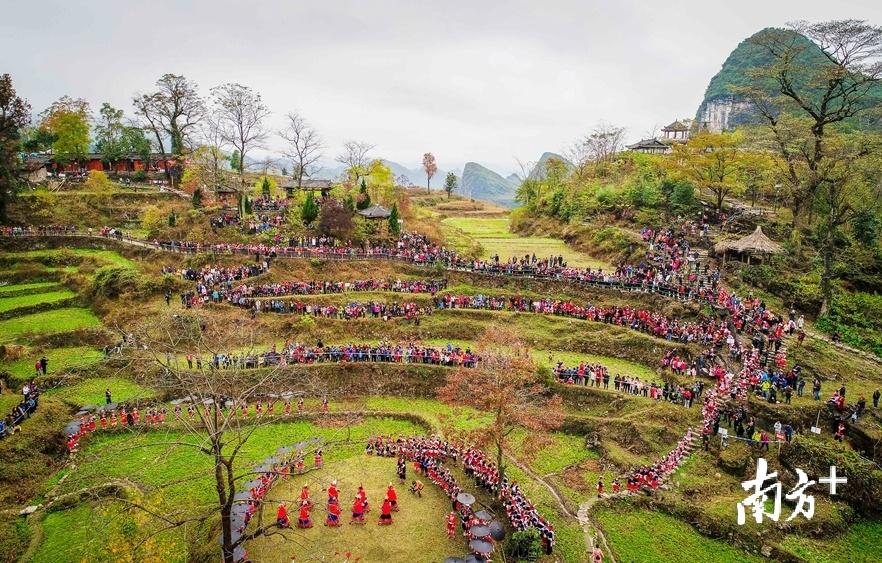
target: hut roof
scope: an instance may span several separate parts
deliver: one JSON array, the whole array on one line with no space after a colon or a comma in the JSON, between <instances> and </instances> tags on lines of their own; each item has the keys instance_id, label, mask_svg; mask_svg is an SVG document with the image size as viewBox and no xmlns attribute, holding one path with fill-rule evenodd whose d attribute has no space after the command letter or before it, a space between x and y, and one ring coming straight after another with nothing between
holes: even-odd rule
<instances>
[{"instance_id":1,"label":"hut roof","mask_svg":"<svg viewBox=\"0 0 882 563\"><path fill-rule=\"evenodd\" d=\"M390 217L391 211L382 206L375 204L363 210L357 211L357 213L365 217L372 219L384 219Z\"/></svg>"},{"instance_id":2,"label":"hut roof","mask_svg":"<svg viewBox=\"0 0 882 563\"><path fill-rule=\"evenodd\" d=\"M754 232L739 239L734 241L725 241L717 244L716 249L718 251L732 250L737 252L760 253L772 254L781 252L783 249L781 245L775 242L763 233L761 226L757 226Z\"/></svg>"},{"instance_id":3,"label":"hut roof","mask_svg":"<svg viewBox=\"0 0 882 563\"><path fill-rule=\"evenodd\" d=\"M655 138L651 138L649 139L643 139L636 143L627 146L626 148L630 150L651 149L657 149L666 150L670 148L670 145L663 142Z\"/></svg>"}]
</instances>

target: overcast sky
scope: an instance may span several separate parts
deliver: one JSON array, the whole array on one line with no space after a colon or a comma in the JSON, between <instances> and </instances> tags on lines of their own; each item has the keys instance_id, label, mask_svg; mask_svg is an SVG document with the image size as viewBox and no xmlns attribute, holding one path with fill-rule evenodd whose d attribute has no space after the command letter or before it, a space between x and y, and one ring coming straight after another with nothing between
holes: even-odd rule
<instances>
[{"instance_id":1,"label":"overcast sky","mask_svg":"<svg viewBox=\"0 0 882 563\"><path fill-rule=\"evenodd\" d=\"M16 89L38 111L63 94L88 99L96 110L106 100L130 113L133 93L149 90L159 76L170 71L195 80L204 93L221 82L239 82L260 91L273 113L271 128L278 129L286 112L297 109L323 134L329 163L346 139L364 140L376 145L375 155L416 167L425 151L433 151L442 169L458 168L468 161L477 161L505 174L517 170L516 158L535 161L544 150L560 151L601 120L626 127L631 141L676 118L693 117L708 82L733 48L743 39L762 28L798 19L816 20L858 18L882 25L882 4L877 0L834 2L828 0L650 1L600 0L462 1L425 2L420 0L354 1L321 0L249 1L83 0L4 2L0 24L1 72L11 72Z\"/></svg>"}]
</instances>

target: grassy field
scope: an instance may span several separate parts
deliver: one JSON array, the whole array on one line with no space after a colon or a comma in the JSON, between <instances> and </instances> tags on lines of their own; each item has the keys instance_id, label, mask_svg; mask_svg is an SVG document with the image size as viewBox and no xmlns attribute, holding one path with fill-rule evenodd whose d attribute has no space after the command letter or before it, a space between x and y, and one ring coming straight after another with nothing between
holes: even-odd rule
<instances>
[{"instance_id":1,"label":"grassy field","mask_svg":"<svg viewBox=\"0 0 882 563\"><path fill-rule=\"evenodd\" d=\"M69 307L17 317L11 319L0 321L0 343L9 342L27 334L51 334L71 331L82 328L88 328L100 326L101 322L88 308Z\"/></svg>"},{"instance_id":2,"label":"grassy field","mask_svg":"<svg viewBox=\"0 0 882 563\"><path fill-rule=\"evenodd\" d=\"M191 448L171 445L176 441L186 441L189 435L169 430L134 434L124 433L97 435L88 441L75 468L69 471L61 489L67 491L115 478L127 478L146 488L144 503L160 511L179 510L198 512L216 501L212 486L210 457ZM134 545L157 527L156 520L136 518L137 512L125 515L136 520L123 526L126 537L120 539L116 531L122 518L116 504L80 504L75 509L53 513L44 526L46 533L34 556L34 561L105 561L127 559L130 553L113 553L115 544ZM305 422L273 424L256 429L241 455L239 466L242 474L281 446L316 437L331 441L346 438L347 429L316 426ZM387 419L366 419L348 428L353 444L325 448L325 459L328 464L362 454L366 438L380 434L407 435L424 433L420 428L410 423ZM164 547L158 560L186 560L191 556L186 539L187 535L206 532L189 527L162 532L156 538ZM216 557L216 538L203 538L199 541ZM394 462L390 461L390 475L394 475ZM76 530L73 534L64 534L65 529Z\"/></svg>"},{"instance_id":3,"label":"grassy field","mask_svg":"<svg viewBox=\"0 0 882 563\"><path fill-rule=\"evenodd\" d=\"M32 283L13 284L5 285L0 285L0 297L6 297L20 293L36 291L44 291L58 287L60 284L56 282L36 282Z\"/></svg>"},{"instance_id":4,"label":"grassy field","mask_svg":"<svg viewBox=\"0 0 882 563\"><path fill-rule=\"evenodd\" d=\"M540 259L552 256L563 255L569 266L600 268L608 269L609 265L570 248L561 240L548 237L522 237L509 231L509 216L504 217L448 217L443 220L442 224L479 243L483 249L482 257L487 258L497 255L503 260L513 256L521 257L534 254Z\"/></svg>"},{"instance_id":5,"label":"grassy field","mask_svg":"<svg viewBox=\"0 0 882 563\"><path fill-rule=\"evenodd\" d=\"M672 561L687 563L702 563L712 561L716 563L736 563L765 561L765 559L753 556L723 542L707 538L698 533L688 524L660 512L636 509L616 509L605 508L594 511L594 516L603 528L606 538L618 561L631 561L645 563L668 563Z\"/></svg>"},{"instance_id":6,"label":"grassy field","mask_svg":"<svg viewBox=\"0 0 882 563\"><path fill-rule=\"evenodd\" d=\"M882 540L882 522L859 521L851 525L847 533L832 539L819 540L792 535L788 535L782 543L781 547L805 560L814 563L838 563L844 561L859 563L867 563L878 562L882 558L879 551Z\"/></svg>"},{"instance_id":7,"label":"grassy field","mask_svg":"<svg viewBox=\"0 0 882 563\"><path fill-rule=\"evenodd\" d=\"M105 390L110 389L113 402L125 402L149 399L155 395L154 391L129 380L117 377L108 377L104 378L92 378L86 379L74 385L60 387L52 390L48 393L77 406L96 405L105 405Z\"/></svg>"},{"instance_id":8,"label":"grassy field","mask_svg":"<svg viewBox=\"0 0 882 563\"><path fill-rule=\"evenodd\" d=\"M60 290L48 292L8 297L0 297L0 313L31 307L42 304L50 304L70 299L76 296L75 292L68 290Z\"/></svg>"},{"instance_id":9,"label":"grassy field","mask_svg":"<svg viewBox=\"0 0 882 563\"><path fill-rule=\"evenodd\" d=\"M287 500L293 527L282 535L261 538L245 545L249 555L254 561L278 562L301 561L333 561L336 553L349 551L353 553L353 560L394 562L441 561L449 555L465 555L466 543L462 537L447 538L444 519L450 508L450 502L439 487L427 482L422 497L418 498L408 493L405 485L398 485L395 459L357 454L347 459L327 464L322 470L292 479L273 489L269 496L269 508L274 511L278 501ZM322 491L333 478L337 480L340 493L343 526L335 529L323 526L326 513L326 495ZM314 505L311 515L315 527L303 530L294 528L298 512L289 500L298 498L302 485L309 485ZM393 524L389 526L378 526L379 508L388 483L395 481L401 511L393 514ZM352 498L359 485L364 485L372 509L366 516L367 523L361 527L348 524Z\"/></svg>"},{"instance_id":10,"label":"grassy field","mask_svg":"<svg viewBox=\"0 0 882 563\"><path fill-rule=\"evenodd\" d=\"M44 357L48 360L48 373L55 373L73 368L81 368L93 365L103 357L103 352L87 347L69 347L67 348L54 348L39 352L33 352L20 359L9 362L0 362L0 370L9 372L17 379L29 379L35 372L34 365L39 358Z\"/></svg>"},{"instance_id":11,"label":"grassy field","mask_svg":"<svg viewBox=\"0 0 882 563\"><path fill-rule=\"evenodd\" d=\"M115 251L86 248L66 248L62 249L49 249L18 252L10 252L3 255L5 261L14 262L18 261L55 262L59 260L64 260L68 256L75 258L93 258L100 262L111 265L133 268L137 266L135 262L124 257Z\"/></svg>"}]
</instances>

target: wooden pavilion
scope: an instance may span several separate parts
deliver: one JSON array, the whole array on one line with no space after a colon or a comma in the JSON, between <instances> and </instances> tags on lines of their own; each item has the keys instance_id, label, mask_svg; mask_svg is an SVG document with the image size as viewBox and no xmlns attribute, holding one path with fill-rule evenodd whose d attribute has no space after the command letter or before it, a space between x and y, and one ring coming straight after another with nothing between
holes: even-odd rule
<instances>
[{"instance_id":1,"label":"wooden pavilion","mask_svg":"<svg viewBox=\"0 0 882 563\"><path fill-rule=\"evenodd\" d=\"M760 225L752 233L745 236L740 239L732 241L725 241L718 243L715 247L716 253L722 255L725 263L727 255L732 254L737 256L740 261L746 258L748 264L752 264L752 256L758 256L761 264L766 256L776 254L783 251L783 247L765 235Z\"/></svg>"}]
</instances>

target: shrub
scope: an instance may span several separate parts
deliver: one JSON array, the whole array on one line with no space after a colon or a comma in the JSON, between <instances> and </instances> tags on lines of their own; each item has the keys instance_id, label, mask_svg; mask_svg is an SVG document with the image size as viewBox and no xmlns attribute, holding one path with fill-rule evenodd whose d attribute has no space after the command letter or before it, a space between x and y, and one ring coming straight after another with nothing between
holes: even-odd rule
<instances>
[{"instance_id":1,"label":"shrub","mask_svg":"<svg viewBox=\"0 0 882 563\"><path fill-rule=\"evenodd\" d=\"M507 549L509 556L516 560L537 561L541 555L541 541L539 533L536 528L528 528L528 529L514 532L507 543Z\"/></svg>"},{"instance_id":2,"label":"shrub","mask_svg":"<svg viewBox=\"0 0 882 563\"><path fill-rule=\"evenodd\" d=\"M134 291L143 291L146 286L144 279L136 270L130 268L115 266L105 266L96 271L90 290L91 295L112 298L116 297L124 293Z\"/></svg>"}]
</instances>

